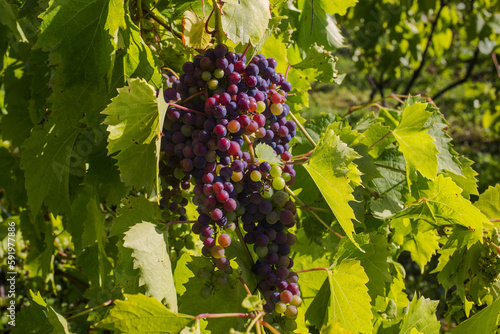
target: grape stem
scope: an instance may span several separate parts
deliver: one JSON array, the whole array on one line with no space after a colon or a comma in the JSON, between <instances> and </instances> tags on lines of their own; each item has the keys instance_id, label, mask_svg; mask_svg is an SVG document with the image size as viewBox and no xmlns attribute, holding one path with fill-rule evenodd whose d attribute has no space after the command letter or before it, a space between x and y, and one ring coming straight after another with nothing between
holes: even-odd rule
<instances>
[{"instance_id":1,"label":"grape stem","mask_svg":"<svg viewBox=\"0 0 500 334\"><path fill-rule=\"evenodd\" d=\"M207 115L203 113L196 110L185 107L175 103L170 103L172 102L168 103L167 104L167 105L175 107L182 110L187 111L194 113L199 114L203 116L207 117Z\"/></svg>"},{"instance_id":2,"label":"grape stem","mask_svg":"<svg viewBox=\"0 0 500 334\"><path fill-rule=\"evenodd\" d=\"M246 48L239 59L239 60L243 59L243 58L246 54L249 49L249 48L251 45L251 43L249 42L246 47Z\"/></svg>"},{"instance_id":3,"label":"grape stem","mask_svg":"<svg viewBox=\"0 0 500 334\"><path fill-rule=\"evenodd\" d=\"M274 334L282 334L278 331L268 323L266 321L262 320L261 319L260 323L267 328Z\"/></svg>"},{"instance_id":4,"label":"grape stem","mask_svg":"<svg viewBox=\"0 0 500 334\"><path fill-rule=\"evenodd\" d=\"M300 273L316 271L328 271L326 272L331 271L327 268L309 268L311 269L306 269L294 271L297 273Z\"/></svg>"},{"instance_id":5,"label":"grape stem","mask_svg":"<svg viewBox=\"0 0 500 334\"><path fill-rule=\"evenodd\" d=\"M390 131L382 137L369 147L369 149L373 148L376 145L382 141L387 137L392 134L392 131Z\"/></svg>"},{"instance_id":6,"label":"grape stem","mask_svg":"<svg viewBox=\"0 0 500 334\"><path fill-rule=\"evenodd\" d=\"M304 127L298 120L292 112L290 110L289 114L293 121L294 121L305 136L312 145L315 148L317 145L310 135Z\"/></svg>"},{"instance_id":7,"label":"grape stem","mask_svg":"<svg viewBox=\"0 0 500 334\"><path fill-rule=\"evenodd\" d=\"M114 300L109 300L104 303L100 305L86 309L83 311L79 313L73 315L66 318L66 320L69 320L82 315L86 314L95 310L102 307L109 306L113 301Z\"/></svg>"},{"instance_id":8,"label":"grape stem","mask_svg":"<svg viewBox=\"0 0 500 334\"><path fill-rule=\"evenodd\" d=\"M392 167L377 163L374 163L375 166L376 164L376 166L392 170L406 175L406 171L404 170L403 170L396 168Z\"/></svg>"},{"instance_id":9,"label":"grape stem","mask_svg":"<svg viewBox=\"0 0 500 334\"><path fill-rule=\"evenodd\" d=\"M212 314L200 314L195 317L196 321L197 320L204 318L223 318L230 317L249 318L253 318L256 316L252 313L216 313Z\"/></svg>"},{"instance_id":10,"label":"grape stem","mask_svg":"<svg viewBox=\"0 0 500 334\"><path fill-rule=\"evenodd\" d=\"M180 77L179 76L175 71L168 67L163 67L160 69L164 70L165 69L170 71L177 79L178 80L180 80Z\"/></svg>"},{"instance_id":11,"label":"grape stem","mask_svg":"<svg viewBox=\"0 0 500 334\"><path fill-rule=\"evenodd\" d=\"M222 15L221 10L218 6L217 4L217 0L213 0L213 7L215 11L215 29L214 31L217 44L223 44L223 39L224 35L222 27Z\"/></svg>"},{"instance_id":12,"label":"grape stem","mask_svg":"<svg viewBox=\"0 0 500 334\"><path fill-rule=\"evenodd\" d=\"M252 164L255 163L255 153L253 147L253 145L250 139L247 135L243 135L243 137L249 148L249 152L251 159Z\"/></svg>"},{"instance_id":13,"label":"grape stem","mask_svg":"<svg viewBox=\"0 0 500 334\"><path fill-rule=\"evenodd\" d=\"M209 31L209 29L208 25L211 18L215 10L215 5L214 5L212 10L209 15L205 24L205 30L207 34L212 34L217 30L215 29L211 31Z\"/></svg>"},{"instance_id":14,"label":"grape stem","mask_svg":"<svg viewBox=\"0 0 500 334\"><path fill-rule=\"evenodd\" d=\"M288 74L291 67L291 65L289 62L285 73L285 80L287 80Z\"/></svg>"},{"instance_id":15,"label":"grape stem","mask_svg":"<svg viewBox=\"0 0 500 334\"><path fill-rule=\"evenodd\" d=\"M189 101L197 96L202 95L206 95L207 93L207 91L205 90L198 92L179 102L181 104L183 104Z\"/></svg>"},{"instance_id":16,"label":"grape stem","mask_svg":"<svg viewBox=\"0 0 500 334\"><path fill-rule=\"evenodd\" d=\"M246 284L242 277L238 277L239 281L240 280L244 287L247 292L247 294L252 295L251 291L250 290Z\"/></svg>"},{"instance_id":17,"label":"grape stem","mask_svg":"<svg viewBox=\"0 0 500 334\"><path fill-rule=\"evenodd\" d=\"M242 243L246 253L252 265L254 264L252 255L251 254L246 243L245 242L242 233L238 224L236 224L236 228L235 230L241 243Z\"/></svg>"},{"instance_id":18,"label":"grape stem","mask_svg":"<svg viewBox=\"0 0 500 334\"><path fill-rule=\"evenodd\" d=\"M321 223L329 230L333 233L340 238L344 237L334 230L320 218L318 214L310 207L303 202L289 187L285 186L285 190L293 197L298 201L301 207L302 208L308 211Z\"/></svg>"},{"instance_id":19,"label":"grape stem","mask_svg":"<svg viewBox=\"0 0 500 334\"><path fill-rule=\"evenodd\" d=\"M249 325L246 331L246 334L249 334L251 330L256 323L260 321L260 319L266 314L263 312L259 312L259 313L252 321ZM259 326L256 326L256 327L259 333L260 329Z\"/></svg>"}]
</instances>

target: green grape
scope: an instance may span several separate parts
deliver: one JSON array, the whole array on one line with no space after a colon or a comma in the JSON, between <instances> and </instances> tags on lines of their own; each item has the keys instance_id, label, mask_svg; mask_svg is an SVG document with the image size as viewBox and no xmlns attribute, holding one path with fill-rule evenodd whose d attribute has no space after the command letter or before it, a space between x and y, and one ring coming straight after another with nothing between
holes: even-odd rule
<instances>
[{"instance_id":1,"label":"green grape","mask_svg":"<svg viewBox=\"0 0 500 334\"><path fill-rule=\"evenodd\" d=\"M218 79L221 79L224 75L224 70L220 69L216 69L214 72L214 77Z\"/></svg>"},{"instance_id":2,"label":"green grape","mask_svg":"<svg viewBox=\"0 0 500 334\"><path fill-rule=\"evenodd\" d=\"M285 314L286 317L292 319L296 317L298 312L296 307L292 305L290 305L286 307Z\"/></svg>"},{"instance_id":3,"label":"green grape","mask_svg":"<svg viewBox=\"0 0 500 334\"><path fill-rule=\"evenodd\" d=\"M261 180L262 176L262 174L258 171L252 171L250 175L251 180L255 182L257 182Z\"/></svg>"},{"instance_id":4,"label":"green grape","mask_svg":"<svg viewBox=\"0 0 500 334\"><path fill-rule=\"evenodd\" d=\"M283 172L282 177L285 181L286 182L290 181L291 179L291 175L288 173L284 173Z\"/></svg>"},{"instance_id":5,"label":"green grape","mask_svg":"<svg viewBox=\"0 0 500 334\"><path fill-rule=\"evenodd\" d=\"M211 273L205 268L200 268L197 272L197 277L203 280L206 280L210 278Z\"/></svg>"},{"instance_id":6,"label":"green grape","mask_svg":"<svg viewBox=\"0 0 500 334\"><path fill-rule=\"evenodd\" d=\"M279 214L275 211L272 211L267 214L266 215L266 221L270 224L274 224L278 222L279 218Z\"/></svg>"},{"instance_id":7,"label":"green grape","mask_svg":"<svg viewBox=\"0 0 500 334\"><path fill-rule=\"evenodd\" d=\"M206 299L210 298L212 292L210 288L206 286L205 286L203 287L202 287L200 291L200 296L201 294L202 298Z\"/></svg>"},{"instance_id":8,"label":"green grape","mask_svg":"<svg viewBox=\"0 0 500 334\"><path fill-rule=\"evenodd\" d=\"M215 284L219 286L224 286L228 284L228 282L227 275L223 274L222 274L218 276L215 281Z\"/></svg>"},{"instance_id":9,"label":"green grape","mask_svg":"<svg viewBox=\"0 0 500 334\"><path fill-rule=\"evenodd\" d=\"M233 232L236 228L236 224L234 223L228 223L225 227L224 225L224 230L227 232ZM228 215L228 213L226 213L226 218ZM235 211L231 212L232 213ZM228 219L229 221L229 218Z\"/></svg>"},{"instance_id":10,"label":"green grape","mask_svg":"<svg viewBox=\"0 0 500 334\"><path fill-rule=\"evenodd\" d=\"M277 178L273 179L273 186L276 190L280 190L284 188L286 184L285 180L284 179L280 177L275 177Z\"/></svg>"},{"instance_id":11,"label":"green grape","mask_svg":"<svg viewBox=\"0 0 500 334\"><path fill-rule=\"evenodd\" d=\"M288 331L295 331L297 329L297 325L296 321L291 319L288 319L284 322L283 327L284 329Z\"/></svg>"},{"instance_id":12,"label":"green grape","mask_svg":"<svg viewBox=\"0 0 500 334\"><path fill-rule=\"evenodd\" d=\"M280 314L284 313L287 309L286 303L285 305L283 302L279 302L275 304L275 312L279 314Z\"/></svg>"},{"instance_id":13,"label":"green grape","mask_svg":"<svg viewBox=\"0 0 500 334\"><path fill-rule=\"evenodd\" d=\"M205 70L202 74L202 80L207 81L209 81L210 80L212 76L210 72L206 71Z\"/></svg>"},{"instance_id":14,"label":"green grape","mask_svg":"<svg viewBox=\"0 0 500 334\"><path fill-rule=\"evenodd\" d=\"M209 80L207 84L209 89L213 90L217 89L218 85L218 80L214 79L210 79L212 80Z\"/></svg>"},{"instance_id":15,"label":"green grape","mask_svg":"<svg viewBox=\"0 0 500 334\"><path fill-rule=\"evenodd\" d=\"M226 217L228 222L232 222L236 220L237 219L237 215L236 212L232 211L228 212L227 211L225 215Z\"/></svg>"},{"instance_id":16,"label":"green grape","mask_svg":"<svg viewBox=\"0 0 500 334\"><path fill-rule=\"evenodd\" d=\"M261 101L258 101L257 103L257 107L256 111L257 113L261 113L265 111L266 107L266 106L265 102Z\"/></svg>"},{"instance_id":17,"label":"green grape","mask_svg":"<svg viewBox=\"0 0 500 334\"><path fill-rule=\"evenodd\" d=\"M272 165L270 171L270 175L275 178L278 177L280 177L282 174L282 170L279 166L275 165Z\"/></svg>"},{"instance_id":18,"label":"green grape","mask_svg":"<svg viewBox=\"0 0 500 334\"><path fill-rule=\"evenodd\" d=\"M276 103L278 104L272 104L271 107L271 113L274 115L278 116L282 114L283 110L283 105L280 103Z\"/></svg>"},{"instance_id":19,"label":"green grape","mask_svg":"<svg viewBox=\"0 0 500 334\"><path fill-rule=\"evenodd\" d=\"M218 259L224 256L225 251L224 248L218 245L216 246L214 246L211 250L211 254L213 258Z\"/></svg>"},{"instance_id":20,"label":"green grape","mask_svg":"<svg viewBox=\"0 0 500 334\"><path fill-rule=\"evenodd\" d=\"M267 246L257 246L255 250L255 253L260 257L264 257L268 255L269 250Z\"/></svg>"},{"instance_id":21,"label":"green grape","mask_svg":"<svg viewBox=\"0 0 500 334\"><path fill-rule=\"evenodd\" d=\"M292 305L296 306L296 307L301 305L302 304L302 300L300 296L296 295L294 295L291 303Z\"/></svg>"}]
</instances>

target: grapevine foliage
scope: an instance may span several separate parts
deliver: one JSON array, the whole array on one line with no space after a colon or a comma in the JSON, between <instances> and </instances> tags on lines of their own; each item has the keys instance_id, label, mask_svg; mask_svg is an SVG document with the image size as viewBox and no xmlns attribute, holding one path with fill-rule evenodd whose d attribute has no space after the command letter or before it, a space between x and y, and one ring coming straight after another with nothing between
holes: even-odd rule
<instances>
[{"instance_id":1,"label":"grapevine foliage","mask_svg":"<svg viewBox=\"0 0 500 334\"><path fill-rule=\"evenodd\" d=\"M12 333L84 333L88 332L147 333L162 331L170 333L437 333L441 331L490 333L498 329L500 254L500 185L495 185L479 195L472 161L454 151L443 114L432 101L418 96L394 97L358 118L356 107L343 116L324 113L313 119L302 118L301 109L308 107L311 82L340 83L344 75L337 72L335 52L345 41L335 19L360 16L362 5L352 1L285 1L279 0L183 1L53 0L46 2L0 0L0 137L0 185L2 278L16 271L16 292L2 299L3 321ZM409 293L409 271L400 263L406 256L421 274L433 276L444 292L441 302L426 290Z\"/></svg>"}]
</instances>

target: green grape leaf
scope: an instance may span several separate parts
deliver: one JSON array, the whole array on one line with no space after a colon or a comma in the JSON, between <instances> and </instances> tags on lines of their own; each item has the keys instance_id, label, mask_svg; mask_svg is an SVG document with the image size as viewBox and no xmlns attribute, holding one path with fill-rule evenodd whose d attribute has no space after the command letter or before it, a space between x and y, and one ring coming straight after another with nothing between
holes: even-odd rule
<instances>
[{"instance_id":1,"label":"green grape leaf","mask_svg":"<svg viewBox=\"0 0 500 334\"><path fill-rule=\"evenodd\" d=\"M479 197L478 201L475 202L474 205L477 208L490 220L496 220L500 221L500 184L496 184L495 186L489 186L488 189L483 192Z\"/></svg>"},{"instance_id":2,"label":"green grape leaf","mask_svg":"<svg viewBox=\"0 0 500 334\"><path fill-rule=\"evenodd\" d=\"M458 175L448 171L444 171L443 175L451 177L454 182L461 188L463 189L462 196L466 198L470 198L470 195L479 195L477 187L478 180L475 177L479 174L470 166L475 162L465 157L459 155L458 160L460 161L462 173Z\"/></svg>"},{"instance_id":3,"label":"green grape leaf","mask_svg":"<svg viewBox=\"0 0 500 334\"><path fill-rule=\"evenodd\" d=\"M452 334L486 333L494 333L498 328L499 321L498 320L498 316L500 312L500 299L496 299L493 303L489 305L470 318L459 324L459 325L452 329Z\"/></svg>"},{"instance_id":4,"label":"green grape leaf","mask_svg":"<svg viewBox=\"0 0 500 334\"><path fill-rule=\"evenodd\" d=\"M411 334L414 328L415 329L425 334L438 334L441 328L440 323L436 318L436 308L439 302L440 301L434 301L421 297L418 301L416 297L414 297L410 305L406 317L405 315L399 334Z\"/></svg>"},{"instance_id":5,"label":"green grape leaf","mask_svg":"<svg viewBox=\"0 0 500 334\"><path fill-rule=\"evenodd\" d=\"M313 43L308 50L305 58L299 63L292 65L292 69L301 70L305 75L306 73L308 81L332 82L337 76L336 63L336 59L331 52L327 51L323 46L319 46Z\"/></svg>"},{"instance_id":6,"label":"green grape leaf","mask_svg":"<svg viewBox=\"0 0 500 334\"><path fill-rule=\"evenodd\" d=\"M188 46L197 49L206 49L210 44L212 36L206 32L205 27L205 18L200 18L194 10L188 10L184 12L182 21L182 25L183 31L182 35L183 39L183 43Z\"/></svg>"},{"instance_id":7,"label":"green grape leaf","mask_svg":"<svg viewBox=\"0 0 500 334\"><path fill-rule=\"evenodd\" d=\"M4 199L7 203L7 205L13 205L24 206L27 200L27 196L24 187L19 187L19 184L24 184L25 182L24 175L19 165L20 161L19 157L6 148L4 147L0 147L0 183L5 194Z\"/></svg>"},{"instance_id":8,"label":"green grape leaf","mask_svg":"<svg viewBox=\"0 0 500 334\"><path fill-rule=\"evenodd\" d=\"M39 292L35 293L29 289L31 300L31 304L29 307L25 308L17 315L16 324L12 329L11 333L15 334L20 333L24 334L29 333L54 333L69 334L68 324L65 318L59 314L49 305L44 301Z\"/></svg>"},{"instance_id":9,"label":"green grape leaf","mask_svg":"<svg viewBox=\"0 0 500 334\"><path fill-rule=\"evenodd\" d=\"M366 285L371 299L375 300L377 296L385 296L386 284L391 282L392 278L389 269L389 265L387 260L390 255L388 249L388 245L386 237L378 234L373 233L371 234L362 234L356 235L355 239L361 247L362 251L349 239L342 239L337 247L337 250L334 257L334 262L339 263L345 259L352 259L359 260L361 265L364 269L369 280Z\"/></svg>"},{"instance_id":10,"label":"green grape leaf","mask_svg":"<svg viewBox=\"0 0 500 334\"><path fill-rule=\"evenodd\" d=\"M253 295L247 295L243 301L241 305L249 311L247 312L253 312L258 310L262 311L263 307L263 301L259 296Z\"/></svg>"},{"instance_id":11,"label":"green grape leaf","mask_svg":"<svg viewBox=\"0 0 500 334\"><path fill-rule=\"evenodd\" d=\"M343 9L330 3L333 2L326 0L316 0L313 5L312 1L299 0L296 5L302 10L297 28L298 33L297 42L301 49L307 49L313 43L324 46L330 50L338 48L342 46L344 42L344 38L336 23L335 18L333 14L336 14L335 10ZM341 2L342 6L347 5L347 8L355 4L353 0L348 2Z\"/></svg>"},{"instance_id":12,"label":"green grape leaf","mask_svg":"<svg viewBox=\"0 0 500 334\"><path fill-rule=\"evenodd\" d=\"M336 321L328 324L322 327L320 332L324 334L354 334L354 332L349 330L347 330L341 327L340 322Z\"/></svg>"},{"instance_id":13,"label":"green grape leaf","mask_svg":"<svg viewBox=\"0 0 500 334\"><path fill-rule=\"evenodd\" d=\"M107 85L108 77L114 64L115 52L115 38L120 28L125 30L125 10L123 2L119 0L98 1L94 0L83 0L79 2L64 0L52 0L49 4L49 8L40 15L42 21L38 38L34 47L51 51L51 65L56 65L56 70L50 81L53 93L49 99L52 104L51 115L57 123L65 128L74 125L85 115L90 119L94 119L94 124L99 124L99 113L108 102L109 87Z\"/></svg>"},{"instance_id":14,"label":"green grape leaf","mask_svg":"<svg viewBox=\"0 0 500 334\"><path fill-rule=\"evenodd\" d=\"M227 285L222 286L210 284L221 272L214 272L208 280L202 279L195 275L201 268L205 268L211 273L214 268L214 264L207 258L186 256L182 266L177 265L174 272L174 280L181 280L184 287L182 296L179 297L179 311L187 314L191 314L195 315L203 313L228 313L241 312L245 314L246 310L242 305L243 300L248 295L240 281L229 276ZM207 329L214 333L228 333L231 328L243 331L245 319L231 317L222 319L212 319L208 322ZM225 249L225 254L230 260L234 272L239 273L243 271L244 274L243 279L249 286L256 286L255 278L251 279L248 275L253 275L247 269L236 262L232 245L238 242L233 241L231 245ZM201 289L208 285L211 289L211 294L209 298L205 299L200 294ZM238 256L246 256L241 251ZM248 276L251 281L246 281Z\"/></svg>"},{"instance_id":15,"label":"green grape leaf","mask_svg":"<svg viewBox=\"0 0 500 334\"><path fill-rule=\"evenodd\" d=\"M410 219L393 219L391 225L393 232L392 241L401 246L401 250L409 251L413 261L419 265L423 274L426 265L439 248L439 239L438 232L429 224L424 221L418 220L410 221Z\"/></svg>"},{"instance_id":16,"label":"green grape leaf","mask_svg":"<svg viewBox=\"0 0 500 334\"><path fill-rule=\"evenodd\" d=\"M336 135L332 127L328 127L321 138L308 161L304 166L315 182L329 206L345 232L349 238L355 243L353 236L354 232L353 220L356 220L353 210L348 203L354 200L353 190L349 184L349 179L347 174L352 170L352 161L360 157L356 152L341 141L338 135Z\"/></svg>"},{"instance_id":17,"label":"green grape leaf","mask_svg":"<svg viewBox=\"0 0 500 334\"><path fill-rule=\"evenodd\" d=\"M475 207L466 199L460 195L462 190L449 178L440 175L433 181L427 180L421 177L412 187L412 195L417 201L412 204L405 210L399 213L394 217L420 219L434 225L459 225L467 229L469 237L467 243L468 248L477 241L482 240L482 230L484 225L487 226L491 225L487 218Z\"/></svg>"},{"instance_id":18,"label":"green grape leaf","mask_svg":"<svg viewBox=\"0 0 500 334\"><path fill-rule=\"evenodd\" d=\"M431 136L427 132L428 129L423 126L431 115L426 109L427 103L416 103L405 107L402 113L402 118L400 124L392 132L399 144L399 150L404 154L407 165L407 174L412 175L415 171L419 171L422 175L429 179L435 179L438 169L438 163L437 156L439 152L436 147Z\"/></svg>"},{"instance_id":19,"label":"green grape leaf","mask_svg":"<svg viewBox=\"0 0 500 334\"><path fill-rule=\"evenodd\" d=\"M46 128L36 128L22 146L21 161L21 167L25 172L25 186L27 190L29 203L31 208L32 215L35 216L43 203L47 204L53 213L57 213L66 211L70 208L69 195L69 188L70 160L74 143L80 130L73 128L69 128L56 135L56 126L49 126L49 124L45 124Z\"/></svg>"},{"instance_id":20,"label":"green grape leaf","mask_svg":"<svg viewBox=\"0 0 500 334\"><path fill-rule=\"evenodd\" d=\"M129 230L134 225L143 221L154 222L161 217L161 212L158 206L142 196L134 197L135 196L130 196L123 199L121 207L117 211L117 216L113 222L110 233L110 237L115 236L123 237L123 233Z\"/></svg>"},{"instance_id":21,"label":"green grape leaf","mask_svg":"<svg viewBox=\"0 0 500 334\"><path fill-rule=\"evenodd\" d=\"M269 21L271 17L269 10L270 4L268 0L228 0L223 3L222 10L222 27L224 32L229 39L236 43L240 42L244 44L249 42L253 45L257 45L267 30Z\"/></svg>"},{"instance_id":22,"label":"green grape leaf","mask_svg":"<svg viewBox=\"0 0 500 334\"><path fill-rule=\"evenodd\" d=\"M133 295L124 294L125 300L115 300L115 304L111 310L102 321L97 324L98 328L113 330L117 333L162 333L179 334L187 326L193 325L196 319L192 316L172 312L163 305L155 298L145 296L141 294Z\"/></svg>"},{"instance_id":23,"label":"green grape leaf","mask_svg":"<svg viewBox=\"0 0 500 334\"><path fill-rule=\"evenodd\" d=\"M177 297L174 285L171 266L170 259L167 253L167 246L163 234L158 232L154 224L144 221L131 227L125 234L123 246L127 248L133 249L134 267L140 269L141 276L139 280L140 286L145 285L147 293L161 302L165 300L169 307L173 312L177 312Z\"/></svg>"},{"instance_id":24,"label":"green grape leaf","mask_svg":"<svg viewBox=\"0 0 500 334\"><path fill-rule=\"evenodd\" d=\"M392 216L404 209L404 195L407 191L406 166L403 154L395 148L388 148L383 152L375 162L381 177L377 177L371 180L369 186L381 196L381 198L372 198L370 206L370 211L378 218L387 218Z\"/></svg>"},{"instance_id":25,"label":"green grape leaf","mask_svg":"<svg viewBox=\"0 0 500 334\"><path fill-rule=\"evenodd\" d=\"M126 78L141 78L145 80L156 88L160 88L162 83L162 77L158 69L162 66L160 61L149 47L147 47L142 38L139 29L132 21L129 15L126 15L127 30L123 33L127 50L123 60L124 66L124 74Z\"/></svg>"},{"instance_id":26,"label":"green grape leaf","mask_svg":"<svg viewBox=\"0 0 500 334\"><path fill-rule=\"evenodd\" d=\"M255 153L260 162L265 161L266 161L272 164L278 165L282 165L283 164L280 158L274 151L271 146L270 146L266 144L260 143L255 146Z\"/></svg>"},{"instance_id":27,"label":"green grape leaf","mask_svg":"<svg viewBox=\"0 0 500 334\"><path fill-rule=\"evenodd\" d=\"M433 139L439 152L437 156L439 169L440 172L446 170L458 175L462 176L462 169L457 158L458 154L453 149L451 143L452 139L446 132L448 125L442 114L435 109L432 114L425 123L424 127L429 128L428 133Z\"/></svg>"},{"instance_id":28,"label":"green grape leaf","mask_svg":"<svg viewBox=\"0 0 500 334\"><path fill-rule=\"evenodd\" d=\"M366 284L369 280L364 270L359 261L346 259L334 266L332 271L328 271L328 278L306 313L306 318L314 314L315 318L318 319L318 315L322 317L321 322L310 322L318 328L322 328L322 324L338 321L343 328L359 333L371 333L373 330L371 320L373 316L371 311L370 298Z\"/></svg>"},{"instance_id":29,"label":"green grape leaf","mask_svg":"<svg viewBox=\"0 0 500 334\"><path fill-rule=\"evenodd\" d=\"M102 113L107 116L104 123L108 125L107 129L110 133L108 140L108 149L110 154L117 153L113 157L117 160L118 167L121 173L122 180L127 185L133 186L139 189L144 188L149 194L153 189L157 172L157 156L160 152L156 150L156 141L160 141L161 126L165 110L160 111L154 89L142 79L128 79L128 87L118 89L119 93Z\"/></svg>"}]
</instances>

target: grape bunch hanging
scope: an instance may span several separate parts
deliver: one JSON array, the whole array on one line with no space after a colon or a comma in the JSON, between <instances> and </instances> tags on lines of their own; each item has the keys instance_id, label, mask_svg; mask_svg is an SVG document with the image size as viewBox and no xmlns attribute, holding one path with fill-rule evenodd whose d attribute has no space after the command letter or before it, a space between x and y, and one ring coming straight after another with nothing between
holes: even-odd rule
<instances>
[{"instance_id":1,"label":"grape bunch hanging","mask_svg":"<svg viewBox=\"0 0 500 334\"><path fill-rule=\"evenodd\" d=\"M186 220L186 193L194 184L192 200L199 213L198 221L192 225L192 230L203 242L202 254L213 259L216 267L221 271L231 272L230 262L225 255L225 248L231 244L230 233L241 226L245 232L244 243L251 245L258 258L251 269L260 278L258 286L266 300L264 310L268 313L289 319L295 319L301 301L297 274L292 271L293 261L288 254L297 238L287 230L294 226L295 204L284 188L295 182L295 171L290 161L289 143L296 133L296 122L286 119L291 109L285 102L291 85L282 74L276 72L277 61L260 54L252 58L248 64L245 55L229 52L225 45L218 45L183 65L183 73L177 81L170 77L171 86L164 91L165 100L170 103L166 115L162 140L163 156L160 166L163 186L161 205L171 219ZM282 164L272 164L266 161L259 161L253 153L253 147L259 144L269 145L281 159Z\"/></svg>"}]
</instances>

